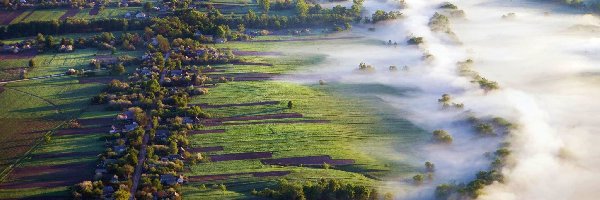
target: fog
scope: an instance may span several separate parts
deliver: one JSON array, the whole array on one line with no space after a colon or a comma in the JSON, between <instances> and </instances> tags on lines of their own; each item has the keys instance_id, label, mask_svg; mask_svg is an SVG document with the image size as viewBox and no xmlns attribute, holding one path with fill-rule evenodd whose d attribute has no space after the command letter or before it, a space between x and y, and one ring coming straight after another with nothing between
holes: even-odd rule
<instances>
[{"instance_id":1,"label":"fog","mask_svg":"<svg viewBox=\"0 0 600 200\"><path fill-rule=\"evenodd\" d=\"M451 145L441 145L430 142L414 144L415 153L406 161L419 168L428 160L437 165L433 180L417 186L412 183L409 176L392 178L385 183L399 199L431 199L436 185L450 181L465 182L471 181L478 170L487 170L491 161L483 154L495 151L503 141L510 142L511 155L507 166L502 169L506 183L496 183L485 188L479 199L597 199L600 182L600 148L595 144L600 138L600 55L600 20L596 17L561 5L530 1L473 0L451 2L466 13L465 18L450 17L450 28L457 36L431 31L428 22L435 12L446 13L438 8L444 1L407 0L402 19L371 25L356 25L350 34L366 37L359 42L327 43L284 50L291 53L316 53L328 55L326 61L310 70L290 76L290 80L314 84L319 80L334 83L375 83L393 87L415 89L401 94L382 93L374 95L397 109L398 116L407 119L428 133L439 128L446 130L455 138ZM500 116L518 124L519 128L510 135L491 137L478 136L468 124L461 123L468 113L480 117ZM470 82L471 78L458 75L456 62L474 59L473 70L490 80L497 81L501 89L487 92ZM378 9L388 10L400 9L394 1L366 1L364 14L368 16ZM464 110L443 110L437 100L444 92L452 95L454 102L465 104ZM411 36L423 37L425 42L421 46L407 45L406 40ZM362 61L376 69L371 72L357 72L358 65ZM433 54L434 60L422 60L424 53ZM393 72L387 69L392 65L400 69ZM399 45L384 45L389 39ZM513 13L512 17L501 17ZM407 70L400 70L407 65Z\"/></svg>"}]
</instances>

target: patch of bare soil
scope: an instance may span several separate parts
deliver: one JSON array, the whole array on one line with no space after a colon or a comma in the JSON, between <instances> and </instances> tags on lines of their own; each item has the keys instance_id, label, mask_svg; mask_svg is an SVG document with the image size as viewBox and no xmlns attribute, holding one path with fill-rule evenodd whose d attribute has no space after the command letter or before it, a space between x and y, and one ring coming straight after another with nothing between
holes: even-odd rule
<instances>
[{"instance_id":1,"label":"patch of bare soil","mask_svg":"<svg viewBox=\"0 0 600 200\"><path fill-rule=\"evenodd\" d=\"M250 175L254 177L270 177L283 176L287 175L291 173L291 171L273 171L269 172L259 172L239 173L223 174L215 175L193 176L188 177L188 181L191 182L204 182L209 181L224 180L237 176Z\"/></svg>"},{"instance_id":2,"label":"patch of bare soil","mask_svg":"<svg viewBox=\"0 0 600 200\"><path fill-rule=\"evenodd\" d=\"M27 49L29 50L25 50L18 53L0 53L0 60L21 59L30 59L36 56L37 54L37 50L33 49Z\"/></svg>"},{"instance_id":3,"label":"patch of bare soil","mask_svg":"<svg viewBox=\"0 0 600 200\"><path fill-rule=\"evenodd\" d=\"M108 117L104 118L100 118L82 119L78 119L79 124L83 126L110 126L114 120L115 119L111 117Z\"/></svg>"},{"instance_id":4,"label":"patch of bare soil","mask_svg":"<svg viewBox=\"0 0 600 200\"><path fill-rule=\"evenodd\" d=\"M75 8L71 8L73 9L70 9L58 19L61 20L61 21L66 19L70 17L74 17L75 15L79 13L79 9Z\"/></svg>"},{"instance_id":5,"label":"patch of bare soil","mask_svg":"<svg viewBox=\"0 0 600 200\"><path fill-rule=\"evenodd\" d=\"M312 123L330 123L330 121L328 120L296 120L292 121L286 120L284 121L280 120L277 120L273 121L269 121L249 122L238 122L219 124L222 125L248 125L267 124L293 124ZM209 126L211 125L206 125Z\"/></svg>"},{"instance_id":6,"label":"patch of bare soil","mask_svg":"<svg viewBox=\"0 0 600 200\"><path fill-rule=\"evenodd\" d=\"M275 105L280 103L280 101L265 101L263 102L256 102L248 103L230 104L190 104L188 105L192 106L196 105L201 107L202 108L217 108L232 107L249 106L268 105Z\"/></svg>"},{"instance_id":7,"label":"patch of bare soil","mask_svg":"<svg viewBox=\"0 0 600 200\"><path fill-rule=\"evenodd\" d=\"M77 163L73 164L69 164L46 166L37 166L17 168L11 172L6 182L0 184L0 188L5 189L43 188L49 188L72 185L87 179L91 176L91 171L94 167L94 163ZM77 169L79 170L72 170Z\"/></svg>"},{"instance_id":8,"label":"patch of bare soil","mask_svg":"<svg viewBox=\"0 0 600 200\"><path fill-rule=\"evenodd\" d=\"M218 155L214 155L209 158L213 162L225 161L238 160L257 159L266 158L271 158L273 153L269 152L249 152L247 153L237 153Z\"/></svg>"},{"instance_id":9,"label":"patch of bare soil","mask_svg":"<svg viewBox=\"0 0 600 200\"><path fill-rule=\"evenodd\" d=\"M350 159L331 159L331 157L327 155L323 156L317 156L295 157L289 158L269 159L265 159L260 161L264 164L271 165L281 165L285 166L292 165L296 166L301 165L322 165L325 163L332 165L347 165L354 164L354 160Z\"/></svg>"},{"instance_id":10,"label":"patch of bare soil","mask_svg":"<svg viewBox=\"0 0 600 200\"><path fill-rule=\"evenodd\" d=\"M108 128L104 127L98 127L96 128L75 128L58 130L54 135L55 136L59 136L76 135L89 134L102 133L106 133L110 130Z\"/></svg>"},{"instance_id":11,"label":"patch of bare soil","mask_svg":"<svg viewBox=\"0 0 600 200\"><path fill-rule=\"evenodd\" d=\"M32 155L31 158L34 159L41 159L58 158L77 157L86 157L99 155L100 153L95 151L92 151L88 152L72 152L52 153L48 153Z\"/></svg>"},{"instance_id":12,"label":"patch of bare soil","mask_svg":"<svg viewBox=\"0 0 600 200\"><path fill-rule=\"evenodd\" d=\"M188 132L188 135L202 134L219 133L223 133L227 130L223 129L213 129L211 130L192 130Z\"/></svg>"},{"instance_id":13,"label":"patch of bare soil","mask_svg":"<svg viewBox=\"0 0 600 200\"><path fill-rule=\"evenodd\" d=\"M78 79L80 84L95 83L107 84L111 82L112 80L116 80L115 79L114 77L82 77Z\"/></svg>"},{"instance_id":14,"label":"patch of bare soil","mask_svg":"<svg viewBox=\"0 0 600 200\"><path fill-rule=\"evenodd\" d=\"M19 10L15 11L0 11L0 25L9 25L12 21L26 11L24 10Z\"/></svg>"},{"instance_id":15,"label":"patch of bare soil","mask_svg":"<svg viewBox=\"0 0 600 200\"><path fill-rule=\"evenodd\" d=\"M232 52L234 53L232 54L239 56L280 56L284 54L281 52L272 52L254 51L244 51L236 50Z\"/></svg>"},{"instance_id":16,"label":"patch of bare soil","mask_svg":"<svg viewBox=\"0 0 600 200\"><path fill-rule=\"evenodd\" d=\"M221 146L214 146L210 147L203 147L191 148L187 149L188 152L193 153L205 152L222 151L224 148Z\"/></svg>"}]
</instances>

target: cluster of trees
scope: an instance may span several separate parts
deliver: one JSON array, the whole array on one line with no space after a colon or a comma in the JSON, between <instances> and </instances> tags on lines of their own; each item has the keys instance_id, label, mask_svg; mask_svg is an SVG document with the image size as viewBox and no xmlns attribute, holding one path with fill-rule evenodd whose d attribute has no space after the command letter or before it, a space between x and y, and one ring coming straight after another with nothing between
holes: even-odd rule
<instances>
[{"instance_id":1,"label":"cluster of trees","mask_svg":"<svg viewBox=\"0 0 600 200\"><path fill-rule=\"evenodd\" d=\"M309 200L332 199L357 200L373 200L380 199L380 193L375 189L360 185L356 185L349 183L344 183L335 179L322 179L317 182L312 182L310 181L302 183L294 182L290 182L286 180L281 180L275 189L266 188L266 189L259 191L253 190L252 194L257 196L275 199L290 200L300 200L304 199ZM384 200L393 199L393 197L390 193L384 194Z\"/></svg>"},{"instance_id":2,"label":"cluster of trees","mask_svg":"<svg viewBox=\"0 0 600 200\"><path fill-rule=\"evenodd\" d=\"M392 11L386 12L382 10L377 10L376 12L372 14L371 21L371 23L378 23L376 22L391 20L396 19L402 16L402 13L398 11Z\"/></svg>"},{"instance_id":3,"label":"cluster of trees","mask_svg":"<svg viewBox=\"0 0 600 200\"><path fill-rule=\"evenodd\" d=\"M424 43L424 38L422 37L417 37L413 36L412 38L411 36L407 42L407 44L412 45L419 45L423 43Z\"/></svg>"},{"instance_id":4,"label":"cluster of trees","mask_svg":"<svg viewBox=\"0 0 600 200\"><path fill-rule=\"evenodd\" d=\"M439 14L437 11L430 19L428 25L432 31L436 32L440 32L451 33L453 34L451 29L450 28L450 20L445 15Z\"/></svg>"},{"instance_id":5,"label":"cluster of trees","mask_svg":"<svg viewBox=\"0 0 600 200\"><path fill-rule=\"evenodd\" d=\"M481 194L481 191L485 186L490 185L495 182L500 182L501 184L504 180L504 176L500 172L501 168L505 165L507 158L511 152L504 146L495 151L493 156L490 170L480 171L476 174L476 178L473 180L465 184L465 183L458 184L454 183L442 184L437 186L435 191L435 195L437 199L448 199L452 197L454 199L468 198L475 199Z\"/></svg>"},{"instance_id":6,"label":"cluster of trees","mask_svg":"<svg viewBox=\"0 0 600 200\"><path fill-rule=\"evenodd\" d=\"M376 69L371 65L367 65L366 63L362 62L359 65L358 69L359 71L368 72L372 72Z\"/></svg>"},{"instance_id":7,"label":"cluster of trees","mask_svg":"<svg viewBox=\"0 0 600 200\"><path fill-rule=\"evenodd\" d=\"M434 141L442 143L452 143L453 139L453 138L447 131L443 130L439 129L441 130L434 130L433 133L433 137Z\"/></svg>"},{"instance_id":8,"label":"cluster of trees","mask_svg":"<svg viewBox=\"0 0 600 200\"><path fill-rule=\"evenodd\" d=\"M442 108L446 109L452 107L458 109L462 109L464 108L464 104L462 103L458 103L452 102L452 97L448 94L443 94L441 98L439 99L438 100L439 103L442 104Z\"/></svg>"},{"instance_id":9,"label":"cluster of trees","mask_svg":"<svg viewBox=\"0 0 600 200\"><path fill-rule=\"evenodd\" d=\"M497 82L489 80L482 76L478 73L475 71L471 69L474 63L475 62L471 59L466 59L468 60L457 62L457 64L456 64L460 75L463 76L471 77L471 82L474 83L478 84L480 88L487 92L494 90L499 89L499 86Z\"/></svg>"}]
</instances>

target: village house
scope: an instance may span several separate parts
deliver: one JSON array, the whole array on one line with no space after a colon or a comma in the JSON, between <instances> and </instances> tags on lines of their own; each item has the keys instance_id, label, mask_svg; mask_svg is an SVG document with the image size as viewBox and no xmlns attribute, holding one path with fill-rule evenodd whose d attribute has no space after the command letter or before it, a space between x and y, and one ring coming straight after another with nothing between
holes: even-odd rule
<instances>
[{"instance_id":1,"label":"village house","mask_svg":"<svg viewBox=\"0 0 600 200\"><path fill-rule=\"evenodd\" d=\"M113 151L119 154L121 154L125 152L126 150L126 146L124 145L116 145L118 146L113 146Z\"/></svg>"},{"instance_id":2,"label":"village house","mask_svg":"<svg viewBox=\"0 0 600 200\"><path fill-rule=\"evenodd\" d=\"M112 199L112 197L115 191L113 187L111 186L105 186L102 191L103 193L103 197L106 199Z\"/></svg>"},{"instance_id":3,"label":"village house","mask_svg":"<svg viewBox=\"0 0 600 200\"><path fill-rule=\"evenodd\" d=\"M134 131L138 126L137 122L131 122L133 123L129 125L125 125L122 131L125 132L127 132Z\"/></svg>"},{"instance_id":4,"label":"village house","mask_svg":"<svg viewBox=\"0 0 600 200\"><path fill-rule=\"evenodd\" d=\"M177 184L181 184L184 183L184 179L182 175L176 176L169 174L163 174L165 175L161 175L160 178L161 183L167 185L172 186Z\"/></svg>"}]
</instances>

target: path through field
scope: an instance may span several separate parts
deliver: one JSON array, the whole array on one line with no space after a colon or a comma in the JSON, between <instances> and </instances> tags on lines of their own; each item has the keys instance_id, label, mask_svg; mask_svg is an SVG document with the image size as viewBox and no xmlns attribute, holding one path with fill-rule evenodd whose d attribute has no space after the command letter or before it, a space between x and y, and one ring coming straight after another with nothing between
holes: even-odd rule
<instances>
[{"instance_id":1,"label":"path through field","mask_svg":"<svg viewBox=\"0 0 600 200\"><path fill-rule=\"evenodd\" d=\"M144 164L146 159L146 153L147 153L146 149L149 139L149 134L145 132L143 139L143 140L140 151L138 155L138 163L135 168L134 174L131 179L132 181L132 186L130 192L130 196L131 194L130 200L134 200L135 198L135 193L137 190L142 173Z\"/></svg>"}]
</instances>

